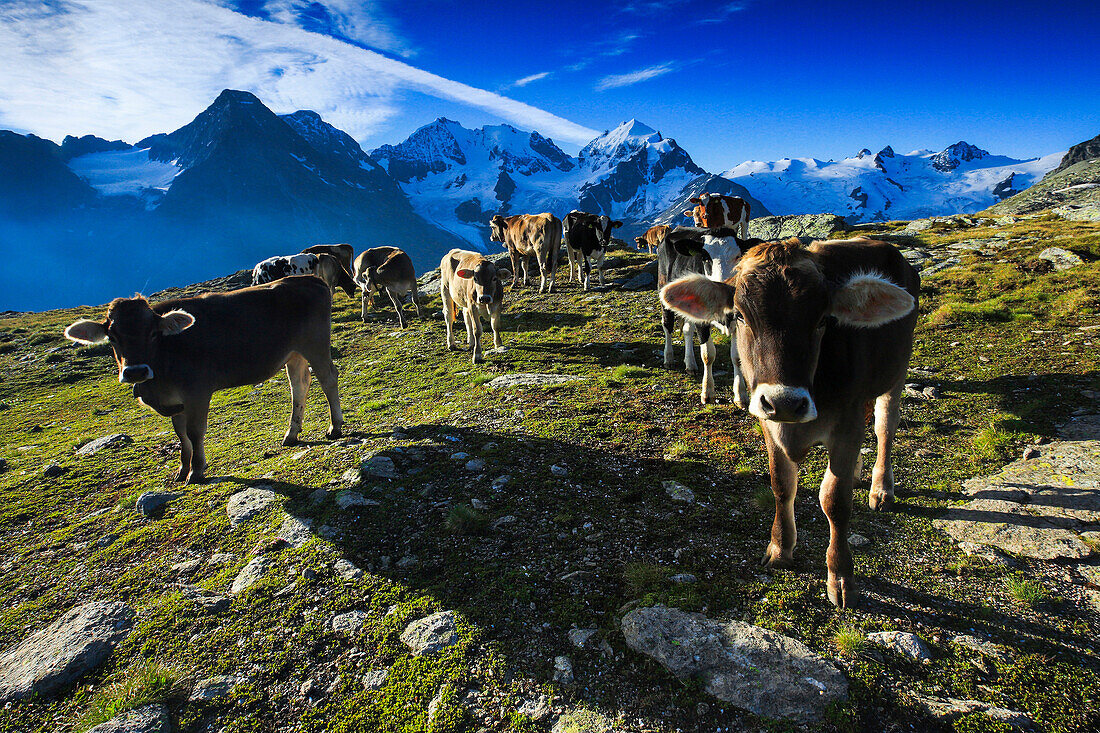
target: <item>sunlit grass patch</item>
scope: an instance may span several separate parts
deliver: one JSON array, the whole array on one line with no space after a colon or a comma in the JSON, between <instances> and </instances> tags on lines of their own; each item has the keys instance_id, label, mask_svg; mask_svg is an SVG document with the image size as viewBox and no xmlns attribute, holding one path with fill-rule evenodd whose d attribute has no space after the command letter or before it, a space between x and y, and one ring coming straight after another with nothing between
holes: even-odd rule
<instances>
[{"instance_id":1,"label":"sunlit grass patch","mask_svg":"<svg viewBox=\"0 0 1100 733\"><path fill-rule=\"evenodd\" d=\"M122 713L151 703L162 702L178 690L182 675L171 669L156 662L146 661L137 664L123 671L118 679L101 688L95 695L89 708L77 725L77 731L85 731Z\"/></svg>"},{"instance_id":2,"label":"sunlit grass patch","mask_svg":"<svg viewBox=\"0 0 1100 733\"><path fill-rule=\"evenodd\" d=\"M1010 596L1017 602L1028 607L1034 608L1050 600L1051 596L1044 586L1038 582L1022 576L1015 575L1005 579L1005 587Z\"/></svg>"},{"instance_id":3,"label":"sunlit grass patch","mask_svg":"<svg viewBox=\"0 0 1100 733\"><path fill-rule=\"evenodd\" d=\"M837 630L834 634L832 640L833 645L841 656L848 657L854 657L858 655L867 648L868 644L867 638L862 631L852 627L845 626Z\"/></svg>"}]
</instances>

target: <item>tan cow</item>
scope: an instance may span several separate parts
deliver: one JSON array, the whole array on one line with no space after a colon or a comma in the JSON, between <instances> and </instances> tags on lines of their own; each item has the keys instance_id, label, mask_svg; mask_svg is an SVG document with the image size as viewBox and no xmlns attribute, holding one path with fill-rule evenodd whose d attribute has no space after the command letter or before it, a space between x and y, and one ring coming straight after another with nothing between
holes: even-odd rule
<instances>
[{"instance_id":1,"label":"tan cow","mask_svg":"<svg viewBox=\"0 0 1100 733\"><path fill-rule=\"evenodd\" d=\"M494 216L490 222L490 240L503 243L509 252L512 266L513 279L510 287L514 287L519 275L519 263L523 264L523 284L528 284L528 259L533 256L538 262L541 277L539 292L552 292L555 281L561 242L563 237L563 226L561 220L548 212L536 215Z\"/></svg>"},{"instance_id":2,"label":"tan cow","mask_svg":"<svg viewBox=\"0 0 1100 733\"><path fill-rule=\"evenodd\" d=\"M369 249L361 253L354 262L354 280L362 290L362 320L367 323L367 311L372 302L374 293L384 290L395 307L400 328L404 328L406 324L403 309L403 299L407 293L411 293L417 316L422 317L415 271L411 258L403 251L395 247L384 246Z\"/></svg>"},{"instance_id":3,"label":"tan cow","mask_svg":"<svg viewBox=\"0 0 1100 733\"><path fill-rule=\"evenodd\" d=\"M161 415L170 418L181 444L180 467L175 480L202 483L206 465L204 442L212 393L225 389L261 383L285 366L291 387L292 413L283 445L294 445L298 440L312 372L317 376L329 404L331 421L326 437L339 439L343 422L336 369L331 360L331 298L326 284L316 276L290 276L270 283L224 293L214 293L151 304L142 297L112 300L103 321L79 320L65 329L66 338L83 344L109 342L116 358L119 382L132 385L135 398Z\"/></svg>"},{"instance_id":4,"label":"tan cow","mask_svg":"<svg viewBox=\"0 0 1100 733\"><path fill-rule=\"evenodd\" d=\"M699 196L690 198L688 202L695 204L694 208L683 212L684 217L693 217L696 227L713 228L728 227L737 230L739 238L748 239L748 223L750 216L750 206L748 202L739 197L708 193L704 193Z\"/></svg>"},{"instance_id":5,"label":"tan cow","mask_svg":"<svg viewBox=\"0 0 1100 733\"><path fill-rule=\"evenodd\" d=\"M655 225L647 230L643 235L634 239L639 250L645 247L650 254L656 252L660 243L667 235L672 227L665 225Z\"/></svg>"},{"instance_id":6,"label":"tan cow","mask_svg":"<svg viewBox=\"0 0 1100 733\"><path fill-rule=\"evenodd\" d=\"M453 323L457 316L458 309L462 310L474 365L483 361L481 342L482 328L482 317L489 317L496 347L501 347L500 324L503 290L497 267L480 253L457 249L453 249L443 257L440 265L441 279L441 292L446 328L446 342L448 350L457 350L453 335Z\"/></svg>"}]
</instances>

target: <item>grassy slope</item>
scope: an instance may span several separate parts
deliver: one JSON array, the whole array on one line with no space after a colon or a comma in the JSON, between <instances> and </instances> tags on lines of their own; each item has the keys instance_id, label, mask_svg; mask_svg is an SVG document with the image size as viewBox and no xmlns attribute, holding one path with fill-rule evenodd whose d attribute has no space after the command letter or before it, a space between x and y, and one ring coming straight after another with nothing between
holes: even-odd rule
<instances>
[{"instance_id":1,"label":"grassy slope","mask_svg":"<svg viewBox=\"0 0 1100 733\"><path fill-rule=\"evenodd\" d=\"M132 508L139 493L171 487L177 452L169 422L140 407L116 381L107 352L64 346L62 327L99 309L57 311L0 320L0 455L11 465L0 481L0 649L48 623L70 606L97 598L123 599L141 612L138 626L105 666L53 701L20 703L0 712L0 731L73 730L144 699L168 699L183 730L429 730L427 704L443 689L435 730L540 730L513 710L520 697L545 692L562 704L582 704L618 718L623 730L759 729L759 724L624 648L616 623L627 607L658 602L744 619L794 635L844 666L853 682L851 703L834 710L825 729L878 730L913 722L905 692L979 698L1029 712L1050 730L1079 730L1098 723L1098 615L1057 565L1027 563L1009 572L964 557L929 525L939 509L960 499L960 480L996 470L1080 405L1081 390L1100 390L1100 333L1078 329L1100 320L1100 261L1064 273L1028 274L1016 267L1052 242L1094 258L1100 253L1100 227L1035 218L1001 229L953 230L940 224L918 237L924 247L1006 232L1014 243L995 260L967 254L962 265L926 279L913 366L932 372L942 400L904 403L895 468L901 500L892 514L871 515L861 488L853 528L872 542L855 556L866 600L857 612L835 612L823 595L826 524L815 502L824 457L808 460L796 508L800 542L794 571L762 572L758 566L772 512L762 440L752 418L728 403L700 408L696 378L659 367L660 329L655 293L585 293L567 284L551 297L520 289L507 297L505 354L489 355L485 366L443 349L441 321L417 320L398 338L391 311L378 311L367 326L358 321L358 304L337 295L333 331L349 433L367 445L311 444L308 454L278 446L290 408L284 379L216 395L208 438L209 473L225 480L187 489L159 521L142 520ZM191 582L223 593L260 539L275 534L283 517L277 509L232 529L223 508L231 493L256 483L271 483L290 511L337 529L338 537L275 553L275 569L220 615L207 615L173 589L172 564L225 551L236 558L224 566L203 565ZM381 505L348 512L307 499L317 487L340 488L340 475L372 450L391 450L402 476L361 488ZM432 658L411 658L397 637L408 621L442 608L460 612L462 644ZM912 665L860 645L852 631L914 630L932 644L937 659L929 666ZM1008 661L979 666L945 641L948 630L976 631L1011 649ZM188 680L231 673L245 678L231 700L209 707L185 702ZM559 372L585 377L566 386L492 391L484 382L509 372ZM1051 598L1037 607L1022 606L1008 591L1016 571L1041 581ZM330 615L355 608L370 614L363 632L350 640L325 628ZM133 444L84 459L72 455L81 443L115 431L133 435ZM572 626L599 628L610 649L572 650L565 633ZM327 420L323 397L313 389L303 438L320 440ZM662 479L678 479L696 492L696 505L673 504L659 486ZM578 681L571 687L550 683L553 657L571 655ZM341 554L370 571L359 581L341 581L330 568ZM380 666L392 669L382 689L364 692L358 678ZM469 473L449 455L458 450L487 460L485 474ZM645 255L619 253L624 270L644 264ZM309 679L324 693L309 702L298 690ZM700 582L674 586L667 577L692 572ZM49 462L67 469L58 479L41 475ZM487 530L484 522L509 515L517 521ZM396 570L397 559L417 555L413 568ZM560 578L577 569L592 573L578 582ZM504 473L514 479L496 491L491 481ZM552 463L568 467L565 479L550 474ZM471 498L486 502L483 512L468 511ZM959 729L983 729L968 717Z\"/></svg>"}]
</instances>

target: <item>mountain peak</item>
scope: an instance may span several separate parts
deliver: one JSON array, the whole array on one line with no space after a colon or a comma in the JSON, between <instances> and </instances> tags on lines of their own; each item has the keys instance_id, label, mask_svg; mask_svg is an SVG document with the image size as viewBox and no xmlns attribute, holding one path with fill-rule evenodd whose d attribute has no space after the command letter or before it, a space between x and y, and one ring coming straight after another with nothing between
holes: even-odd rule
<instances>
[{"instance_id":1,"label":"mountain peak","mask_svg":"<svg viewBox=\"0 0 1100 733\"><path fill-rule=\"evenodd\" d=\"M252 93L247 91L228 89L224 89L217 97L211 105L211 107L225 106L232 104L262 104L258 98Z\"/></svg>"},{"instance_id":2,"label":"mountain peak","mask_svg":"<svg viewBox=\"0 0 1100 733\"><path fill-rule=\"evenodd\" d=\"M954 170L962 163L980 159L990 155L988 152L964 141L960 141L949 146L933 157L932 162L933 167L942 172Z\"/></svg>"}]
</instances>

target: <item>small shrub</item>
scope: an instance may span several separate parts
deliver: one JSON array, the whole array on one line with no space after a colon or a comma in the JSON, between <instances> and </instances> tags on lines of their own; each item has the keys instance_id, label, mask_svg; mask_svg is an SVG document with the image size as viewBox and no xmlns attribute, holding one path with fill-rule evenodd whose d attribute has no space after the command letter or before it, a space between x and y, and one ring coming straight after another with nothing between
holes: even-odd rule
<instances>
[{"instance_id":1,"label":"small shrub","mask_svg":"<svg viewBox=\"0 0 1100 733\"><path fill-rule=\"evenodd\" d=\"M471 380L471 384L474 386L481 386L490 382L495 378L491 375L487 374L479 374L474 376Z\"/></svg>"},{"instance_id":2,"label":"small shrub","mask_svg":"<svg viewBox=\"0 0 1100 733\"><path fill-rule=\"evenodd\" d=\"M688 456L692 453L691 446L685 441L680 440L670 443L666 448L664 454L666 460L673 460L683 458Z\"/></svg>"},{"instance_id":3,"label":"small shrub","mask_svg":"<svg viewBox=\"0 0 1100 733\"><path fill-rule=\"evenodd\" d=\"M144 661L123 671L120 678L100 689L96 694L88 710L80 720L76 730L84 731L113 718L122 713L147 704L163 701L177 692L182 677L177 672L156 662Z\"/></svg>"},{"instance_id":4,"label":"small shrub","mask_svg":"<svg viewBox=\"0 0 1100 733\"><path fill-rule=\"evenodd\" d=\"M979 432L973 439L973 445L980 456L991 460L1004 459L1015 438L1015 434L996 425L991 425Z\"/></svg>"},{"instance_id":5,"label":"small shrub","mask_svg":"<svg viewBox=\"0 0 1100 733\"><path fill-rule=\"evenodd\" d=\"M644 593L649 591L663 588L672 573L670 569L654 563L638 563L629 563L623 570L623 577L626 584L633 593Z\"/></svg>"},{"instance_id":6,"label":"small shrub","mask_svg":"<svg viewBox=\"0 0 1100 733\"><path fill-rule=\"evenodd\" d=\"M446 526L449 531L458 535L476 535L484 532L488 525L488 518L468 504L457 504L449 510L446 520Z\"/></svg>"},{"instance_id":7,"label":"small shrub","mask_svg":"<svg viewBox=\"0 0 1100 733\"><path fill-rule=\"evenodd\" d=\"M866 648L868 643L866 637L860 630L850 627L844 627L837 630L833 637L833 644L841 656L848 657L854 657L858 655Z\"/></svg>"},{"instance_id":8,"label":"small shrub","mask_svg":"<svg viewBox=\"0 0 1100 733\"><path fill-rule=\"evenodd\" d=\"M648 371L642 367L627 364L623 364L616 367L612 370L612 377L616 380L621 381L631 379L640 379L644 378L648 375Z\"/></svg>"},{"instance_id":9,"label":"small shrub","mask_svg":"<svg viewBox=\"0 0 1100 733\"><path fill-rule=\"evenodd\" d=\"M1033 608L1049 600L1050 596L1046 589L1039 583L1030 579L1019 576L1013 576L1005 580L1006 588L1010 596L1020 604Z\"/></svg>"}]
</instances>

